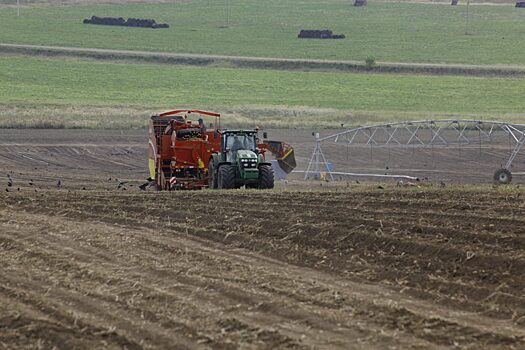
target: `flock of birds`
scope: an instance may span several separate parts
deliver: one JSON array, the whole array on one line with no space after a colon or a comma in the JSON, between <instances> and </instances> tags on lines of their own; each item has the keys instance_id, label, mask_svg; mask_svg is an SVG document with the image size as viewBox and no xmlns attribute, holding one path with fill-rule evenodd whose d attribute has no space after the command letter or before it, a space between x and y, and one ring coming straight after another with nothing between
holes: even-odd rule
<instances>
[{"instance_id":1,"label":"flock of birds","mask_svg":"<svg viewBox=\"0 0 525 350\"><path fill-rule=\"evenodd\" d=\"M13 172L7 174L7 187L5 188L5 192L15 191L19 192L23 189L19 186L15 186L15 182L12 176ZM130 187L135 186L127 181L116 179L115 180L116 184L117 182L116 190L126 191ZM31 178L28 183L29 187L33 189L35 193L43 188L35 185L35 181ZM145 191L150 184L149 182L140 185L136 187L139 189ZM55 188L60 189L62 188L62 179L57 179L56 183ZM86 190L86 186L82 186L82 190ZM108 181L113 181L113 179L109 177Z\"/></svg>"},{"instance_id":2,"label":"flock of birds","mask_svg":"<svg viewBox=\"0 0 525 350\"><path fill-rule=\"evenodd\" d=\"M7 192L15 191L14 181L11 174L7 174L7 186L5 189L6 193ZM38 192L38 190L43 188L35 186L35 183L33 179L30 179L28 183L29 186L34 189L34 192ZM56 188L60 189L62 187L62 183L60 179L58 179L56 183ZM17 186L19 187L16 187L16 191L21 191L21 187Z\"/></svg>"},{"instance_id":3,"label":"flock of birds","mask_svg":"<svg viewBox=\"0 0 525 350\"><path fill-rule=\"evenodd\" d=\"M117 184L116 190L126 191L130 187L135 186L128 181L123 181L118 179L114 179ZM15 191L14 181L11 174L7 174L7 186L4 191L8 192ZM411 182L405 182L401 179L397 184L398 187L416 186L416 184ZM153 184L149 181L137 186L138 189L142 191L146 191L148 187L149 187ZM34 192L37 192L43 188L35 186L35 182L31 178L28 183L29 187L34 189ZM55 188L62 189L62 183L61 179L57 179ZM442 180L439 185L444 188L446 185ZM16 191L21 191L21 187L16 187ZM383 189L385 188L379 184L378 189ZM82 190L86 190L86 186L82 186ZM113 181L113 179L109 177L108 181ZM359 180L355 180L356 183L359 184ZM428 177L423 179L428 181Z\"/></svg>"},{"instance_id":4,"label":"flock of birds","mask_svg":"<svg viewBox=\"0 0 525 350\"><path fill-rule=\"evenodd\" d=\"M153 186L154 182L150 179L146 182L140 185L135 185L127 181L117 179L108 178L108 182L116 182L116 190L125 191L130 187L136 186L140 191L146 191L149 187ZM412 182L406 182L402 180L398 181L396 185L398 187L417 187L420 181L425 182L429 181L429 177L425 177L417 180L416 179L416 183ZM13 172L7 174L7 186L4 191L8 192L15 191L14 182L12 176ZM29 187L34 189L34 192L37 192L43 188L35 186L35 182L31 178L28 183ZM62 189L62 183L61 179L57 179L55 187L58 189ZM446 183L440 180L439 186L443 188L446 187ZM21 191L21 187L16 187L16 191ZM360 185L360 181L356 179L355 183ZM376 188L381 189L385 188L380 185ZM82 186L82 190L86 190L86 186ZM388 170L388 166L386 169Z\"/></svg>"}]
</instances>

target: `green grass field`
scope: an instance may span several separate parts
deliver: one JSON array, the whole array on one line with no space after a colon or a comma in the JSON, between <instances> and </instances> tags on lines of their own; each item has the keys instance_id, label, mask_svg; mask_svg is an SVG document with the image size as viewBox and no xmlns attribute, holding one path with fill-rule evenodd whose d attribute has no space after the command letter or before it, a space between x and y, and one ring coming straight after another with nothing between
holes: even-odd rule
<instances>
[{"instance_id":1,"label":"green grass field","mask_svg":"<svg viewBox=\"0 0 525 350\"><path fill-rule=\"evenodd\" d=\"M56 125L67 127L144 127L143 116L176 106L200 107L218 110L229 116L224 120L231 125L251 125L259 123L267 127L307 127L318 125L325 127L338 127L340 122L350 125L362 124L385 120L420 118L442 116L475 116L487 119L524 120L525 102L522 95L525 79L450 76L398 75L384 74L282 71L212 67L179 66L53 58L41 58L18 56L0 56L0 126L9 127L21 126Z\"/></svg>"},{"instance_id":2,"label":"green grass field","mask_svg":"<svg viewBox=\"0 0 525 350\"><path fill-rule=\"evenodd\" d=\"M310 58L363 61L370 55L381 61L486 64L522 64L525 50L525 10L507 6L470 6L469 35L465 35L467 7L431 4L369 2L367 7L356 8L347 0L306 1L302 0L195 0L176 3L130 4L66 5L57 6L37 5L22 8L22 15L17 19L15 7L2 7L0 11L0 42L82 47L178 52L191 53L293 58ZM81 20L92 15L153 18L160 22L171 23L171 29L154 30L150 29L83 25ZM315 29L328 28L347 35L347 40L301 40L296 38L299 29Z\"/></svg>"}]
</instances>

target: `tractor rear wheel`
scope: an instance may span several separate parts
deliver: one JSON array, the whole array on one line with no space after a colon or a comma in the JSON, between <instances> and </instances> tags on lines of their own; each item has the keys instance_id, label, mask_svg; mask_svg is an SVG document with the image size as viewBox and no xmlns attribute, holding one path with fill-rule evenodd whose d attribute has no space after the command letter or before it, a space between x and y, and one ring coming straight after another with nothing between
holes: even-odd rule
<instances>
[{"instance_id":1,"label":"tractor rear wheel","mask_svg":"<svg viewBox=\"0 0 525 350\"><path fill-rule=\"evenodd\" d=\"M221 189L231 189L235 188L235 168L231 165L226 164L221 166L220 167L218 173L218 188Z\"/></svg>"},{"instance_id":2,"label":"tractor rear wheel","mask_svg":"<svg viewBox=\"0 0 525 350\"><path fill-rule=\"evenodd\" d=\"M261 165L259 168L259 188L262 189L270 189L274 188L274 175L273 168L269 165Z\"/></svg>"},{"instance_id":3,"label":"tractor rear wheel","mask_svg":"<svg viewBox=\"0 0 525 350\"><path fill-rule=\"evenodd\" d=\"M512 179L512 174L509 170L505 169L500 169L495 172L494 177L495 182L499 183L500 184L507 184L511 183Z\"/></svg>"},{"instance_id":4,"label":"tractor rear wheel","mask_svg":"<svg viewBox=\"0 0 525 350\"><path fill-rule=\"evenodd\" d=\"M209 189L217 189L218 187L217 175L215 170L215 166L214 165L213 160L210 160L208 168L208 185Z\"/></svg>"}]
</instances>

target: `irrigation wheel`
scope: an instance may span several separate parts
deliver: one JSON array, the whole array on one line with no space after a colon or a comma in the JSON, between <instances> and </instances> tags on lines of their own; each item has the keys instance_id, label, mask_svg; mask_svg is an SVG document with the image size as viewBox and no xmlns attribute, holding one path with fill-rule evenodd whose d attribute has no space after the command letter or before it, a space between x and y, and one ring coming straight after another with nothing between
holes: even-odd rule
<instances>
[{"instance_id":1,"label":"irrigation wheel","mask_svg":"<svg viewBox=\"0 0 525 350\"><path fill-rule=\"evenodd\" d=\"M496 171L494 175L494 181L500 184L510 184L512 180L512 174L509 170L505 169L500 169Z\"/></svg>"}]
</instances>

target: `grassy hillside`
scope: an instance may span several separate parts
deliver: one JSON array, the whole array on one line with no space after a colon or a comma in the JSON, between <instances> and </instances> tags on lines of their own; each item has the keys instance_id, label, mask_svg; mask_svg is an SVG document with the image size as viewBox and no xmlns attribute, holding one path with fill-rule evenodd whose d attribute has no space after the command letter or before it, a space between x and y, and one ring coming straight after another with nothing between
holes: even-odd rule
<instances>
[{"instance_id":1,"label":"grassy hillside","mask_svg":"<svg viewBox=\"0 0 525 350\"><path fill-rule=\"evenodd\" d=\"M314 125L333 127L342 122L348 125L391 119L407 119L407 115L419 118L450 115L474 115L487 118L524 119L525 103L521 95L525 83L524 79L441 76L403 75L314 72L284 72L280 71L143 64L115 63L68 59L55 59L14 56L0 56L0 126L26 126L43 122L62 124L67 127L134 127L143 126L144 121L138 117L167 108L184 106L216 109L231 115L230 125L249 124L256 121L269 126L291 126L306 127Z\"/></svg>"},{"instance_id":2,"label":"grassy hillside","mask_svg":"<svg viewBox=\"0 0 525 350\"><path fill-rule=\"evenodd\" d=\"M4 7L0 12L0 42L161 51L192 53L295 58L312 58L362 61L368 56L375 56L377 60L409 62L439 62L481 64L523 64L525 25L525 10L507 6L470 6L468 35L466 35L466 6L388 2L371 2L368 7L356 8L347 0L306 1L301 0L196 0L170 3L33 6L22 8L22 17L16 18L16 8ZM163 30L83 25L82 19L93 15L154 18L160 22L168 22L173 27ZM343 40L300 40L296 38L299 30L309 28L329 28L348 37Z\"/></svg>"}]
</instances>

